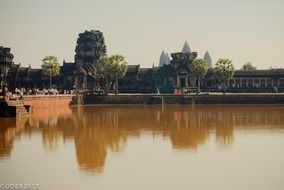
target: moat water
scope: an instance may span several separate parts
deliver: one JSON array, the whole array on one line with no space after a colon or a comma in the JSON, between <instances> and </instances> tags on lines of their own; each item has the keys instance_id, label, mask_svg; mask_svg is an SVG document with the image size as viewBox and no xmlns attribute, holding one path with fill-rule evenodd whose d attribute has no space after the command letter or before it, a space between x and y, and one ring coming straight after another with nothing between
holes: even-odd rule
<instances>
[{"instance_id":1,"label":"moat water","mask_svg":"<svg viewBox=\"0 0 284 190\"><path fill-rule=\"evenodd\" d=\"M100 106L45 108L35 108L29 118L0 118L0 184L38 184L39 189L94 189L149 190L164 189L168 190L179 189L214 189L223 190L234 189L239 190L266 189L280 190L284 189L284 105L197 105L193 107L189 105L182 106L178 105L130 106L108 105L110 106Z\"/></svg>"}]
</instances>

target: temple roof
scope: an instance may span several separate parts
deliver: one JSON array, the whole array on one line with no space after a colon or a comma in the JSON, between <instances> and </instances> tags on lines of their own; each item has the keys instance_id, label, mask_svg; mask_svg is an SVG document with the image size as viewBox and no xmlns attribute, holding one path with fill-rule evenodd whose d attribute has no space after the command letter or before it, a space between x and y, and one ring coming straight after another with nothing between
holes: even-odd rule
<instances>
[{"instance_id":1,"label":"temple roof","mask_svg":"<svg viewBox=\"0 0 284 190\"><path fill-rule=\"evenodd\" d=\"M62 67L61 65L60 72L62 74L72 74L76 68L75 63L71 62L65 62L64 60L63 65Z\"/></svg>"},{"instance_id":2,"label":"temple roof","mask_svg":"<svg viewBox=\"0 0 284 190\"><path fill-rule=\"evenodd\" d=\"M128 65L127 69L127 73L128 73L132 72L133 74L133 72L138 73L138 68L139 70L140 65Z\"/></svg>"},{"instance_id":3,"label":"temple roof","mask_svg":"<svg viewBox=\"0 0 284 190\"><path fill-rule=\"evenodd\" d=\"M153 73L158 71L160 68L158 67L153 67Z\"/></svg>"},{"instance_id":4,"label":"temple roof","mask_svg":"<svg viewBox=\"0 0 284 190\"><path fill-rule=\"evenodd\" d=\"M234 74L234 78L242 77L247 78L258 78L256 77L266 78L266 77L268 78L272 76L283 76L284 78L284 69L269 69L265 70L254 70L250 71L240 70L236 70ZM210 68L207 73L206 75L207 77L210 76L214 77L214 69L212 68Z\"/></svg>"},{"instance_id":5,"label":"temple roof","mask_svg":"<svg viewBox=\"0 0 284 190\"><path fill-rule=\"evenodd\" d=\"M22 68L24 67L18 69L20 70L16 71L18 72L18 77L39 77L39 79L42 75L42 69L34 69L27 67Z\"/></svg>"},{"instance_id":6,"label":"temple roof","mask_svg":"<svg viewBox=\"0 0 284 190\"><path fill-rule=\"evenodd\" d=\"M152 74L153 72L153 68L139 68L139 74Z\"/></svg>"},{"instance_id":7,"label":"temple roof","mask_svg":"<svg viewBox=\"0 0 284 190\"><path fill-rule=\"evenodd\" d=\"M259 76L263 76L280 75L284 75L284 69L268 69L266 70L252 70L248 71L242 70L237 70L235 71L235 75L242 76L254 76L252 77Z\"/></svg>"}]
</instances>

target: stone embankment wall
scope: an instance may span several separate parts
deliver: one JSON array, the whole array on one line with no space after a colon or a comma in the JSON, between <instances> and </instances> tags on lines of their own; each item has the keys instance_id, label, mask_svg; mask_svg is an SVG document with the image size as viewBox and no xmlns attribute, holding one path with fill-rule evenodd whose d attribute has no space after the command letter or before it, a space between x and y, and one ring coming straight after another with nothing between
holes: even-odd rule
<instances>
[{"instance_id":1,"label":"stone embankment wall","mask_svg":"<svg viewBox=\"0 0 284 190\"><path fill-rule=\"evenodd\" d=\"M72 95L36 95L34 96L24 96L24 103L32 106L32 109L36 108L53 107L56 109L56 107L67 106L69 106L74 96Z\"/></svg>"},{"instance_id":2,"label":"stone embankment wall","mask_svg":"<svg viewBox=\"0 0 284 190\"><path fill-rule=\"evenodd\" d=\"M81 97L83 100L78 102L80 104L130 104L188 104L284 104L284 94L232 94L220 95L222 94L214 95L166 95L144 94L131 94L125 95L120 95L96 96L92 95ZM76 100L74 101L75 95L52 95L48 96L24 96L24 103L30 105L34 108L54 107L54 109L64 106L69 106L73 102L77 102Z\"/></svg>"},{"instance_id":3,"label":"stone embankment wall","mask_svg":"<svg viewBox=\"0 0 284 190\"><path fill-rule=\"evenodd\" d=\"M284 94L228 94L224 95L220 94L216 95L145 95L136 95L133 94L129 95L119 95L97 96L84 96L84 104L163 104L161 103L168 104L284 104Z\"/></svg>"}]
</instances>

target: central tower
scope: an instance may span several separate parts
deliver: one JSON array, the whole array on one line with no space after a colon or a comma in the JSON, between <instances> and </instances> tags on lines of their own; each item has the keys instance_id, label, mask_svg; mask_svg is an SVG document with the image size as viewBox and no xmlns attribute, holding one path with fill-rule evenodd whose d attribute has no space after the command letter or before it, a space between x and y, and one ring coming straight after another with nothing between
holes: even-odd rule
<instances>
[{"instance_id":1,"label":"central tower","mask_svg":"<svg viewBox=\"0 0 284 190\"><path fill-rule=\"evenodd\" d=\"M104 38L102 32L98 31L90 30L92 31L86 31L82 33L80 33L78 38L77 40L77 44L75 50L75 60L76 70L75 85L76 89L81 90L92 89L96 87L96 66L101 56L105 55L107 51L106 52L106 47Z\"/></svg>"}]
</instances>

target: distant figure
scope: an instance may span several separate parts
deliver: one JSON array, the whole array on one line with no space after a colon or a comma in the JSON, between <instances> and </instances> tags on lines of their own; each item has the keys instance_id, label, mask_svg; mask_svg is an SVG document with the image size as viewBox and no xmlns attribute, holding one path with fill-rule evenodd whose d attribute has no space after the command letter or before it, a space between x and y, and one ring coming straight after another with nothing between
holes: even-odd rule
<instances>
[{"instance_id":1,"label":"distant figure","mask_svg":"<svg viewBox=\"0 0 284 190\"><path fill-rule=\"evenodd\" d=\"M156 89L156 94L160 94L159 88Z\"/></svg>"},{"instance_id":2,"label":"distant figure","mask_svg":"<svg viewBox=\"0 0 284 190\"><path fill-rule=\"evenodd\" d=\"M20 90L17 88L15 88L15 94L18 95L19 95Z\"/></svg>"},{"instance_id":3,"label":"distant figure","mask_svg":"<svg viewBox=\"0 0 284 190\"><path fill-rule=\"evenodd\" d=\"M23 99L23 95L24 93L22 88L19 93L20 97L20 101L21 100Z\"/></svg>"},{"instance_id":4,"label":"distant figure","mask_svg":"<svg viewBox=\"0 0 284 190\"><path fill-rule=\"evenodd\" d=\"M4 86L3 91L3 96L6 101L9 100L10 96L9 98L9 91L7 87L8 86Z\"/></svg>"}]
</instances>

